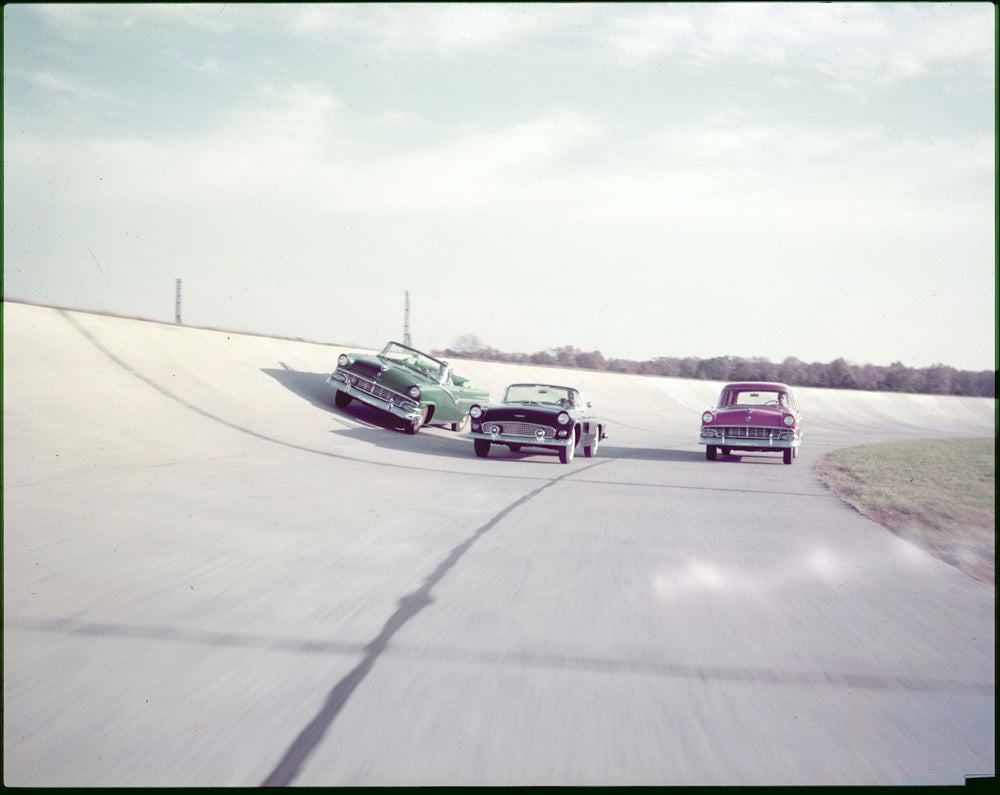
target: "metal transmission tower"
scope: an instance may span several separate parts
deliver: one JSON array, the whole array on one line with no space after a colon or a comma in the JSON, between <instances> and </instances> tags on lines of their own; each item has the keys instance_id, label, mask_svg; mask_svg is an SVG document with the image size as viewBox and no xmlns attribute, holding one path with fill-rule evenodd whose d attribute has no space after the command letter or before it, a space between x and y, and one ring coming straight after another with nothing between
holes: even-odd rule
<instances>
[{"instance_id":1,"label":"metal transmission tower","mask_svg":"<svg viewBox=\"0 0 1000 795\"><path fill-rule=\"evenodd\" d=\"M179 324L181 323L181 279L176 279L175 308L175 322Z\"/></svg>"},{"instance_id":2,"label":"metal transmission tower","mask_svg":"<svg viewBox=\"0 0 1000 795\"><path fill-rule=\"evenodd\" d=\"M411 339L409 327L410 305L409 292L405 290L404 328L404 336L403 343L409 347L411 344Z\"/></svg>"}]
</instances>

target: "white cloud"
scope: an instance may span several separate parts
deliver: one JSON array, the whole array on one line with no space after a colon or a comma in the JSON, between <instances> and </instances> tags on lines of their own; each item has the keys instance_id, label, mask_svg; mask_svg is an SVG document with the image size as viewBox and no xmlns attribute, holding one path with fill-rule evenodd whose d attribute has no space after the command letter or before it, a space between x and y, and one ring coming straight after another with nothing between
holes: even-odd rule
<instances>
[{"instance_id":1,"label":"white cloud","mask_svg":"<svg viewBox=\"0 0 1000 795\"><path fill-rule=\"evenodd\" d=\"M613 22L613 29L602 38L624 64L639 65L660 57L675 56L708 63L729 60L789 66L803 73L816 72L829 78L832 86L865 97L871 91L884 88L925 73L943 63L974 57L984 66L984 76L992 74L995 30L992 8L986 4L894 4L836 3L725 3L657 4L626 6Z\"/></svg>"},{"instance_id":2,"label":"white cloud","mask_svg":"<svg viewBox=\"0 0 1000 795\"><path fill-rule=\"evenodd\" d=\"M540 3L414 3L336 4L295 5L287 7L286 27L295 35L321 39L339 35L384 53L433 52L444 55L467 52L520 41L555 28L561 22L577 14L571 7Z\"/></svg>"},{"instance_id":3,"label":"white cloud","mask_svg":"<svg viewBox=\"0 0 1000 795\"><path fill-rule=\"evenodd\" d=\"M87 81L71 79L50 71L39 71L23 73L26 78L34 85L46 92L81 103L100 102L113 102L118 100L107 93L100 90Z\"/></svg>"},{"instance_id":4,"label":"white cloud","mask_svg":"<svg viewBox=\"0 0 1000 795\"><path fill-rule=\"evenodd\" d=\"M41 3L32 7L47 25L65 38L76 39L105 33L111 28L132 29L170 24L224 33L232 29L232 24L225 14L227 3L204 4L200 3L114 3L110 4L90 3Z\"/></svg>"},{"instance_id":5,"label":"white cloud","mask_svg":"<svg viewBox=\"0 0 1000 795\"><path fill-rule=\"evenodd\" d=\"M225 74L230 71L226 68L224 59L211 55L205 56L200 59L190 57L177 48L172 47L164 50L163 54L173 63L179 64L183 67L207 76L217 76Z\"/></svg>"},{"instance_id":6,"label":"white cloud","mask_svg":"<svg viewBox=\"0 0 1000 795\"><path fill-rule=\"evenodd\" d=\"M188 203L270 200L348 210L353 213L514 211L539 217L555 215L589 224L683 223L701 231L712 226L721 212L739 213L726 226L748 229L775 217L797 217L797 232L827 229L850 218L854 228L913 224L914 217L950 225L949 217L988 211L991 200L992 138L984 136L926 140L898 137L877 126L836 133L787 124L761 125L736 115L649 131L626 148L594 119L578 112L559 109L533 119L494 126L459 125L443 130L435 143L358 140L352 129L370 127L324 85L264 85L246 106L227 113L221 126L185 140L168 143L135 138L87 141L90 164L77 164L72 172L92 171L122 196ZM54 163L65 163L67 155L50 152Z\"/></svg>"}]
</instances>

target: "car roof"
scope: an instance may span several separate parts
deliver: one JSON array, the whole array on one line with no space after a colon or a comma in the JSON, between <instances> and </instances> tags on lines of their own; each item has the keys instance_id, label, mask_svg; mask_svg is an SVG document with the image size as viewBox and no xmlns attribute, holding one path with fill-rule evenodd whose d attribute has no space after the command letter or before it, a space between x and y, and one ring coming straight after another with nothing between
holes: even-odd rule
<instances>
[{"instance_id":1,"label":"car roof","mask_svg":"<svg viewBox=\"0 0 1000 795\"><path fill-rule=\"evenodd\" d=\"M734 382L726 384L725 389L758 390L790 391L790 388L785 384L777 382Z\"/></svg>"}]
</instances>

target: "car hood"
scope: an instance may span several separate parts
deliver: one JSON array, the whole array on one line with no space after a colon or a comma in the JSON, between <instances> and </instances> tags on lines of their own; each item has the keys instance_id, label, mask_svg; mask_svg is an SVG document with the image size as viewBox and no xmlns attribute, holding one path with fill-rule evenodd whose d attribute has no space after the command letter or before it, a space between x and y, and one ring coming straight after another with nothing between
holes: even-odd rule
<instances>
[{"instance_id":1,"label":"car hood","mask_svg":"<svg viewBox=\"0 0 1000 795\"><path fill-rule=\"evenodd\" d=\"M740 425L784 427L783 417L790 412L780 409L760 406L756 407L744 407L712 410L716 418L708 425Z\"/></svg>"},{"instance_id":2,"label":"car hood","mask_svg":"<svg viewBox=\"0 0 1000 795\"><path fill-rule=\"evenodd\" d=\"M436 383L433 380L405 367L382 359L376 356L363 355L357 357L344 368L359 375L373 380L385 387L395 391L403 391L408 387L414 385L423 386Z\"/></svg>"},{"instance_id":3,"label":"car hood","mask_svg":"<svg viewBox=\"0 0 1000 795\"><path fill-rule=\"evenodd\" d=\"M483 419L498 421L504 420L547 425L555 425L557 415L566 409L555 407L526 406L517 404L503 404L484 407Z\"/></svg>"}]
</instances>

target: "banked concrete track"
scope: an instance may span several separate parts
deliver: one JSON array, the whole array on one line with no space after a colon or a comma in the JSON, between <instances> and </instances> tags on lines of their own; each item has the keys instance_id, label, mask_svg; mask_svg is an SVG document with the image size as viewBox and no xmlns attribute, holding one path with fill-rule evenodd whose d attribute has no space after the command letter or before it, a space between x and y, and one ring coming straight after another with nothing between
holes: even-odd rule
<instances>
[{"instance_id":1,"label":"banked concrete track","mask_svg":"<svg viewBox=\"0 0 1000 795\"><path fill-rule=\"evenodd\" d=\"M342 348L7 303L4 308L4 784L20 786L951 784L994 770L994 589L923 553L846 507L824 489L812 465L830 449L879 439L993 435L993 400L796 390L808 424L802 453L791 467L770 455L707 462L695 440L699 413L714 400L720 384L458 361L455 368L498 395L509 381L575 382L607 413L611 433L597 457L562 466L554 455L497 452L478 460L465 437L437 427L409 437L355 404L341 412L324 381Z\"/></svg>"}]
</instances>

